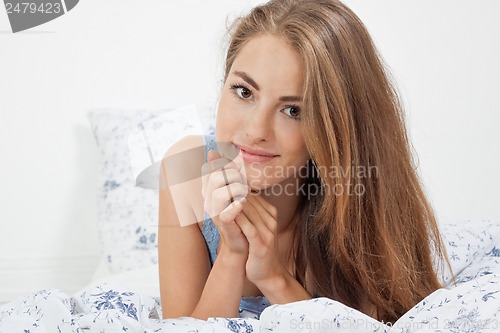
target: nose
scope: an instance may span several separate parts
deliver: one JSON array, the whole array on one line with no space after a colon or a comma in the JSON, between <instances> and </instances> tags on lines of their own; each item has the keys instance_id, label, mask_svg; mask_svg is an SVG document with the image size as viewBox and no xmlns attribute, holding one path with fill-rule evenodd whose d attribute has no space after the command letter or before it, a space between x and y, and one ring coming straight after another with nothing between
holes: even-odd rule
<instances>
[{"instance_id":1,"label":"nose","mask_svg":"<svg viewBox=\"0 0 500 333\"><path fill-rule=\"evenodd\" d=\"M253 110L249 111L245 126L245 132L249 143L256 143L264 141L269 141L273 134L274 118L274 114L270 107L260 106L256 106Z\"/></svg>"}]
</instances>

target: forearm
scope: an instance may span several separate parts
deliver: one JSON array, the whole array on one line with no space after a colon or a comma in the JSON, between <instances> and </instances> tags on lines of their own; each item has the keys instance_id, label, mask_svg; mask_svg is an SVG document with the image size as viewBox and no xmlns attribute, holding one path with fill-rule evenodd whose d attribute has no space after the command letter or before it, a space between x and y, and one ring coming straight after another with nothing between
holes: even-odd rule
<instances>
[{"instance_id":1,"label":"forearm","mask_svg":"<svg viewBox=\"0 0 500 333\"><path fill-rule=\"evenodd\" d=\"M287 272L283 274L268 280L258 283L258 288L264 295L271 304L282 304L304 300L311 299L311 296L304 288L293 276Z\"/></svg>"},{"instance_id":2,"label":"forearm","mask_svg":"<svg viewBox=\"0 0 500 333\"><path fill-rule=\"evenodd\" d=\"M210 273L199 301L192 313L190 317L206 320L210 317L222 317L231 318L238 317L238 312L243 288L245 273L245 258L226 252L222 249L218 256Z\"/></svg>"}]
</instances>

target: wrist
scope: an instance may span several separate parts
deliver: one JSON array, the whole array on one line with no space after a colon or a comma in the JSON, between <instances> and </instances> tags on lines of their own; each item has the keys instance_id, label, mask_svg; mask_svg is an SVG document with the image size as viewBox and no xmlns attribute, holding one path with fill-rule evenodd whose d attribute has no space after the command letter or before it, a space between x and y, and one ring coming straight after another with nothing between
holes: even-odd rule
<instances>
[{"instance_id":1,"label":"wrist","mask_svg":"<svg viewBox=\"0 0 500 333\"><path fill-rule=\"evenodd\" d=\"M217 256L216 262L219 261L225 266L235 269L242 268L240 269L244 272L245 271L245 267L248 256L247 254L243 254L227 250L225 247L222 247L220 251Z\"/></svg>"},{"instance_id":2,"label":"wrist","mask_svg":"<svg viewBox=\"0 0 500 333\"><path fill-rule=\"evenodd\" d=\"M288 271L284 270L282 274L276 275L255 284L268 300L272 304L283 304L302 300L311 299L311 296L297 280Z\"/></svg>"},{"instance_id":3,"label":"wrist","mask_svg":"<svg viewBox=\"0 0 500 333\"><path fill-rule=\"evenodd\" d=\"M286 271L284 271L272 276L262 280L256 281L252 281L259 289L262 293L266 294L271 293L280 293L286 290L289 283L289 278L293 277Z\"/></svg>"}]
</instances>

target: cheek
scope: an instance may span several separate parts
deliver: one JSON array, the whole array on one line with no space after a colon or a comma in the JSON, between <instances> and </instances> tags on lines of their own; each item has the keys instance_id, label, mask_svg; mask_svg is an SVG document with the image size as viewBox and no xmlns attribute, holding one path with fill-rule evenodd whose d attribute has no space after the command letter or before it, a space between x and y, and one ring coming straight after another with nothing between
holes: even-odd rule
<instances>
[{"instance_id":1,"label":"cheek","mask_svg":"<svg viewBox=\"0 0 500 333\"><path fill-rule=\"evenodd\" d=\"M300 152L301 159L304 160L304 164L309 158L310 160L310 155L307 148L304 140L302 138L302 140L300 143L300 147L298 148Z\"/></svg>"},{"instance_id":2,"label":"cheek","mask_svg":"<svg viewBox=\"0 0 500 333\"><path fill-rule=\"evenodd\" d=\"M288 161L289 159L290 164L296 165L300 165L304 162L309 158L309 154L307 150L303 135L301 130L299 126L296 127L298 128L290 129L281 133L280 139L282 150L285 154L289 156Z\"/></svg>"}]
</instances>

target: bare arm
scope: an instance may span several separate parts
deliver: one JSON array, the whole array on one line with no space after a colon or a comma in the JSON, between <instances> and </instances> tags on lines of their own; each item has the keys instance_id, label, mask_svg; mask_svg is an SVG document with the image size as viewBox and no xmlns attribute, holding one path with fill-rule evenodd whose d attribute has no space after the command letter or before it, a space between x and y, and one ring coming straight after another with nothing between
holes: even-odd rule
<instances>
[{"instance_id":1,"label":"bare arm","mask_svg":"<svg viewBox=\"0 0 500 333\"><path fill-rule=\"evenodd\" d=\"M197 213L193 212L192 204L193 198L201 200L201 188L194 183L183 187L182 191L168 183L169 178L165 174L164 169L169 168L184 168L188 165L198 165L201 169L202 159L196 162L192 159L182 165L170 165L165 158L160 177L161 183L159 197L160 202L159 215L159 257L160 287L164 318L187 316L205 320L209 317L237 317L240 299L242 294L245 272L245 258L228 251L223 246L211 271L206 244L197 223ZM177 151L200 144L200 138L188 137L175 145L166 156ZM177 196L174 203L173 195Z\"/></svg>"}]
</instances>

